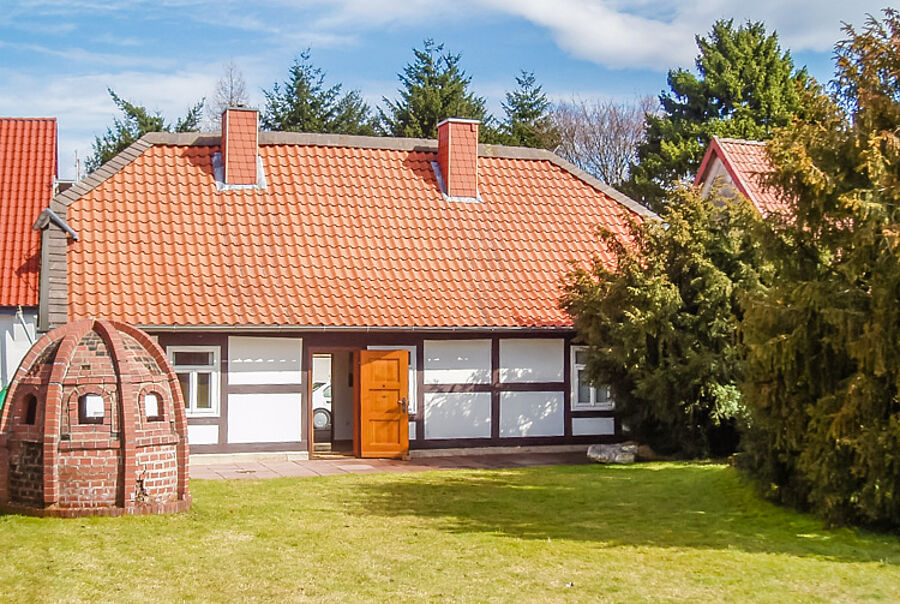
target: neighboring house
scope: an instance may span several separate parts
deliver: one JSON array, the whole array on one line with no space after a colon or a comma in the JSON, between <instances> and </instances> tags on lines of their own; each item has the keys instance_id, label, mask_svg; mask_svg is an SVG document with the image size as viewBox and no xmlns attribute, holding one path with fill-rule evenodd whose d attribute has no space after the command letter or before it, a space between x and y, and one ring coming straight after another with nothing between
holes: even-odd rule
<instances>
[{"instance_id":1,"label":"neighboring house","mask_svg":"<svg viewBox=\"0 0 900 604\"><path fill-rule=\"evenodd\" d=\"M258 112L231 108L223 116L223 135L150 133L80 183L53 199L50 209L66 222L39 221L46 257L65 261L50 264L41 299L41 329L84 317L104 317L136 325L159 339L180 377L188 408L191 453L258 451L312 451L315 445L345 446L361 456L399 456L408 450L515 445L576 445L620 438L620 432L605 388L593 389L586 381L570 318L558 306L563 279L574 261L585 264L595 255L612 262L595 235L599 225L625 235L627 220L654 215L548 151L477 144L478 122L451 118L439 124L439 141L258 131ZM327 382L330 423L313 421L313 389Z\"/></svg>"},{"instance_id":2,"label":"neighboring house","mask_svg":"<svg viewBox=\"0 0 900 604\"><path fill-rule=\"evenodd\" d=\"M22 359L34 341L38 301L40 257L40 235L32 230L31 226L53 196L56 184L57 166L56 119L21 118L0 118L0 388L6 387Z\"/></svg>"},{"instance_id":3,"label":"neighboring house","mask_svg":"<svg viewBox=\"0 0 900 604\"><path fill-rule=\"evenodd\" d=\"M774 214L788 215L791 210L790 201L786 199L775 188L766 186L765 176L775 171L768 156L765 142L737 139L713 137L702 161L695 180L695 186L702 186L702 195L708 195L712 187L719 185L725 187L723 192L735 191L747 197L764 217Z\"/></svg>"}]
</instances>

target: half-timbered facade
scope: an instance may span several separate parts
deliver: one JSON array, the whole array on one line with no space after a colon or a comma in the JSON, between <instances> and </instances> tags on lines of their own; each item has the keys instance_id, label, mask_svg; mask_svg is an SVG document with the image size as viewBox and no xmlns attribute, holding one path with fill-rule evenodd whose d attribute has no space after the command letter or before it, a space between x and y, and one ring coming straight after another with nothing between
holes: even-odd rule
<instances>
[{"instance_id":1,"label":"half-timbered facade","mask_svg":"<svg viewBox=\"0 0 900 604\"><path fill-rule=\"evenodd\" d=\"M54 223L41 223L47 286L41 290L40 323L44 329L78 318L101 317L130 323L154 335L167 353L180 380L188 413L188 431L192 453L345 449L361 456L399 456L411 450L530 445L577 445L619 438L613 404L605 390L586 382L571 320L558 306L563 279L574 263L613 261L596 236L599 225L626 237L628 221L653 214L548 151L477 144L478 122L450 119L440 124L438 140L258 132L256 111L230 108L223 119L223 135L151 133L50 204L69 232Z\"/></svg>"}]
</instances>

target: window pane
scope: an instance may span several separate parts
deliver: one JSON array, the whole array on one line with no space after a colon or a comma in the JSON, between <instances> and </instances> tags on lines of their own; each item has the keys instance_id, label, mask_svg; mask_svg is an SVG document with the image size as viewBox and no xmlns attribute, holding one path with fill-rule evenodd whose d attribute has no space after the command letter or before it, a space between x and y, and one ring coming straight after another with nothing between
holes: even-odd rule
<instances>
[{"instance_id":1,"label":"window pane","mask_svg":"<svg viewBox=\"0 0 900 604\"><path fill-rule=\"evenodd\" d=\"M84 396L84 415L88 418L103 418L104 414L104 401L102 397L103 396L90 394Z\"/></svg>"},{"instance_id":2,"label":"window pane","mask_svg":"<svg viewBox=\"0 0 900 604\"><path fill-rule=\"evenodd\" d=\"M583 365L587 363L587 352L584 350L575 350L575 360L576 364Z\"/></svg>"},{"instance_id":3,"label":"window pane","mask_svg":"<svg viewBox=\"0 0 900 604\"><path fill-rule=\"evenodd\" d=\"M212 404L210 388L211 380L211 374L207 373L197 372L197 394L196 405L197 409L212 409Z\"/></svg>"},{"instance_id":4,"label":"window pane","mask_svg":"<svg viewBox=\"0 0 900 604\"><path fill-rule=\"evenodd\" d=\"M186 408L190 408L190 373L176 373L180 384L184 399Z\"/></svg>"},{"instance_id":5,"label":"window pane","mask_svg":"<svg viewBox=\"0 0 900 604\"><path fill-rule=\"evenodd\" d=\"M578 384L578 389L577 404L582 405L591 405L591 387L587 380L587 374L585 370L578 370L577 374Z\"/></svg>"},{"instance_id":6,"label":"window pane","mask_svg":"<svg viewBox=\"0 0 900 604\"><path fill-rule=\"evenodd\" d=\"M213 366L213 353L200 351L201 352L187 351L176 351L174 354L174 365L179 366L191 365L196 366Z\"/></svg>"},{"instance_id":7,"label":"window pane","mask_svg":"<svg viewBox=\"0 0 900 604\"><path fill-rule=\"evenodd\" d=\"M597 403L605 403L609 401L609 386L602 386L597 389Z\"/></svg>"}]
</instances>

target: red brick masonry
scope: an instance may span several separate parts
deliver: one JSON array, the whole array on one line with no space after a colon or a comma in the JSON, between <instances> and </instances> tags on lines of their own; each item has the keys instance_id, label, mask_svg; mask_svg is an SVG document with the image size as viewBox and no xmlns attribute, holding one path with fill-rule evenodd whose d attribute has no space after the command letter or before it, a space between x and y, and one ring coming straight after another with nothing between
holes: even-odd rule
<instances>
[{"instance_id":1,"label":"red brick masonry","mask_svg":"<svg viewBox=\"0 0 900 604\"><path fill-rule=\"evenodd\" d=\"M187 423L181 388L164 352L146 333L125 324L98 320L79 320L49 332L31 348L13 379L0 418L0 510L43 516L111 515L178 512L189 508ZM86 395L97 395L103 398L103 418L87 418L82 406ZM145 402L147 394L155 394L160 408L156 416L148 416Z\"/></svg>"}]
</instances>

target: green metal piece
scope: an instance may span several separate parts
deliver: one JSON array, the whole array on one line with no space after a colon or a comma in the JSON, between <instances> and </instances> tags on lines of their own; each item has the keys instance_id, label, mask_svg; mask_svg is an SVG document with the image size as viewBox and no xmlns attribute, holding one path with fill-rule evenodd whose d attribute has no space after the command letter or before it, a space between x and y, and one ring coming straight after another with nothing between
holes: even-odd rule
<instances>
[{"instance_id":1,"label":"green metal piece","mask_svg":"<svg viewBox=\"0 0 900 604\"><path fill-rule=\"evenodd\" d=\"M0 392L0 411L2 411L7 392L8 387L4 387Z\"/></svg>"}]
</instances>

